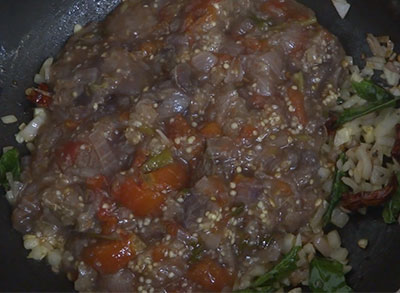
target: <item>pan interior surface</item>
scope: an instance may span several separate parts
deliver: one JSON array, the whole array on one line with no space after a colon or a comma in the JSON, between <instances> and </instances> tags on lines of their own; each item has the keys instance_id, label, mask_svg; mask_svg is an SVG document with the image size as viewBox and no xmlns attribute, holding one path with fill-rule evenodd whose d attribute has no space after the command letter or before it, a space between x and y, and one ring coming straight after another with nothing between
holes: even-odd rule
<instances>
[{"instance_id":1,"label":"pan interior surface","mask_svg":"<svg viewBox=\"0 0 400 293\"><path fill-rule=\"evenodd\" d=\"M24 4L11 0L2 0L0 7L0 116L14 114L20 122L29 120L32 114L31 106L25 99L23 90L32 84L32 77L38 70L42 62L49 56L55 56L72 32L74 24L84 24L104 18L119 2L119 0L77 0L73 1L63 0L25 0ZM350 252L350 263L354 269L347 276L350 285L356 291L370 292L397 291L400 287L400 225L389 226L383 223L379 209L369 211L367 216L355 215L347 226L340 231L344 245ZM361 53L369 54L365 39L367 32L379 35L389 35L396 44L400 44L400 7L396 1L353 0L351 9L344 21L340 18L329 1L313 0L301 0L316 12L319 22L339 37L348 55L354 56L357 63L362 64ZM62 274L56 275L43 263L26 259L27 254L22 245L21 235L12 229L10 220L11 210L1 190L0 203L0 262L0 291L73 291L73 285ZM14 135L17 131L17 125L7 126L0 124L0 147L16 144ZM369 247L365 251L358 247L357 241L362 238L369 239ZM27 152L21 147L22 154Z\"/></svg>"}]
</instances>

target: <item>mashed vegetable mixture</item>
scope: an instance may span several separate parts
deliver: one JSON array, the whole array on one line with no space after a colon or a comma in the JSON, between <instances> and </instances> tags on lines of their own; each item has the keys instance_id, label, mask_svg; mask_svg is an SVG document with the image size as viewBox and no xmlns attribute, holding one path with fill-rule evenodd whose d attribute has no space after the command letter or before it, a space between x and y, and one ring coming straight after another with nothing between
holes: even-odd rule
<instances>
[{"instance_id":1,"label":"mashed vegetable mixture","mask_svg":"<svg viewBox=\"0 0 400 293\"><path fill-rule=\"evenodd\" d=\"M321 228L333 215L348 216L333 205L327 208L329 192L337 205L346 189L341 179L349 174L341 167L348 157L342 156L335 170L338 151L329 152L328 134L359 115L348 112L336 104L340 88L349 76L344 52L336 37L319 25L312 11L292 0L159 0L149 1L129 0L124 2L102 22L89 24L74 34L54 63L47 67L41 85L27 91L27 97L41 108L35 117L42 125L35 140L32 155L23 159L22 181L14 194L13 224L16 229L24 234L25 247L32 250L30 257L37 259L47 258L54 270L66 272L78 291L112 291L171 292L251 290L275 291L281 288L308 285L315 291L349 291L343 276L347 270L347 249L340 247L340 238L335 230L325 235ZM344 208L355 210L369 204L370 194L343 196ZM387 91L359 79L357 93L362 96L366 90ZM397 188L395 177L386 191L387 196ZM334 108L342 115L329 118L328 112ZM394 96L386 96L384 101L393 106ZM388 183L381 181L375 186L379 188ZM326 282L326 275L336 277Z\"/></svg>"}]
</instances>

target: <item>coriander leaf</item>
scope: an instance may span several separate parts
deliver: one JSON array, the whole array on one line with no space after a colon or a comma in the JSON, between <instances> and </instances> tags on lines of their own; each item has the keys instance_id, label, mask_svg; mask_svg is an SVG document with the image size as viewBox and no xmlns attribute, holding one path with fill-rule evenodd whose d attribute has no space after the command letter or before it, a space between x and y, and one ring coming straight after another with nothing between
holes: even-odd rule
<instances>
[{"instance_id":1,"label":"coriander leaf","mask_svg":"<svg viewBox=\"0 0 400 293\"><path fill-rule=\"evenodd\" d=\"M396 223L398 218L400 214L400 189L399 185L400 181L400 173L398 173L397 175L396 173L397 183L397 188L391 199L387 202L386 202L382 215L385 223L389 224Z\"/></svg>"},{"instance_id":2,"label":"coriander leaf","mask_svg":"<svg viewBox=\"0 0 400 293\"><path fill-rule=\"evenodd\" d=\"M341 114L334 115L334 119L329 119L332 120L328 125L330 129L336 129L348 122L376 111L391 107L395 107L400 98L393 95L388 91L372 82L373 81L364 80L360 82L352 82L353 87L358 95L362 98L368 102L361 106L344 110Z\"/></svg>"},{"instance_id":3,"label":"coriander leaf","mask_svg":"<svg viewBox=\"0 0 400 293\"><path fill-rule=\"evenodd\" d=\"M268 20L263 19L258 17L255 15L250 15L250 19L258 28L262 29L267 26L268 26Z\"/></svg>"},{"instance_id":4,"label":"coriander leaf","mask_svg":"<svg viewBox=\"0 0 400 293\"><path fill-rule=\"evenodd\" d=\"M333 260L329 260L325 258L315 257L311 262L310 266L309 285L313 293L314 292L352 292L352 290L346 283L343 270L343 265L338 262Z\"/></svg>"},{"instance_id":5,"label":"coriander leaf","mask_svg":"<svg viewBox=\"0 0 400 293\"><path fill-rule=\"evenodd\" d=\"M399 102L400 98L400 97L395 97L394 99L390 100L377 101L373 102L369 102L359 107L353 108L348 109L342 112L338 117L335 123L335 128L337 128L346 123L358 118L377 111L380 110L391 107L395 107L398 100Z\"/></svg>"},{"instance_id":6,"label":"coriander leaf","mask_svg":"<svg viewBox=\"0 0 400 293\"><path fill-rule=\"evenodd\" d=\"M358 95L365 100L369 101L370 102L383 101L387 101L392 100L395 98L390 92L371 81L369 80L364 80L360 82L352 82L352 85Z\"/></svg>"},{"instance_id":7,"label":"coriander leaf","mask_svg":"<svg viewBox=\"0 0 400 293\"><path fill-rule=\"evenodd\" d=\"M329 205L323 217L323 224L324 226L328 224L329 223L331 219L332 213L335 208L339 203L344 193L348 191L348 187L342 182L342 178L345 174L346 173L336 168L334 176L334 179L330 196L330 200ZM340 159L343 163L346 161L346 157L344 153L343 153L339 156L339 161Z\"/></svg>"},{"instance_id":8,"label":"coriander leaf","mask_svg":"<svg viewBox=\"0 0 400 293\"><path fill-rule=\"evenodd\" d=\"M152 157L147 161L143 164L141 168L144 173L148 173L163 167L172 163L173 163L173 157L171 152L169 149L165 149L159 154Z\"/></svg>"},{"instance_id":9,"label":"coriander leaf","mask_svg":"<svg viewBox=\"0 0 400 293\"><path fill-rule=\"evenodd\" d=\"M274 266L271 270L264 274L256 278L256 280L251 284L251 288L264 287L273 283L281 280L288 276L292 272L297 268L296 262L298 261L298 251L302 248L299 246L294 246L288 254L286 254L280 262Z\"/></svg>"},{"instance_id":10,"label":"coriander leaf","mask_svg":"<svg viewBox=\"0 0 400 293\"><path fill-rule=\"evenodd\" d=\"M14 148L9 150L1 156L0 161L0 185L2 185L5 189L9 189L9 184L7 180L6 175L7 173L11 173L13 177L13 179L18 180L20 176L21 171L19 157L19 153L17 149Z\"/></svg>"}]
</instances>

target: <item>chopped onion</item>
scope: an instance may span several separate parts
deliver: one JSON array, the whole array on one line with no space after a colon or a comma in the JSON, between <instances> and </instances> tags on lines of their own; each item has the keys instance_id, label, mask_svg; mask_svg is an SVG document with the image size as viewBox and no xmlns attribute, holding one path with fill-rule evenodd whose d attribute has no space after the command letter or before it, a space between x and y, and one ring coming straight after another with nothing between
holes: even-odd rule
<instances>
[{"instance_id":1,"label":"chopped onion","mask_svg":"<svg viewBox=\"0 0 400 293\"><path fill-rule=\"evenodd\" d=\"M15 115L8 115L1 117L2 122L5 124L10 124L14 123L18 121Z\"/></svg>"},{"instance_id":2,"label":"chopped onion","mask_svg":"<svg viewBox=\"0 0 400 293\"><path fill-rule=\"evenodd\" d=\"M202 72L208 72L214 67L218 60L216 56L209 52L201 52L192 58L192 65L198 70Z\"/></svg>"},{"instance_id":3,"label":"chopped onion","mask_svg":"<svg viewBox=\"0 0 400 293\"><path fill-rule=\"evenodd\" d=\"M332 2L341 18L344 19L348 12L351 6L346 0L332 0Z\"/></svg>"},{"instance_id":4,"label":"chopped onion","mask_svg":"<svg viewBox=\"0 0 400 293\"><path fill-rule=\"evenodd\" d=\"M338 147L346 143L350 142L352 133L351 128L350 128L345 127L337 131L334 139L334 143L335 147Z\"/></svg>"},{"instance_id":5,"label":"chopped onion","mask_svg":"<svg viewBox=\"0 0 400 293\"><path fill-rule=\"evenodd\" d=\"M399 83L400 77L399 71L393 63L390 62L385 65L384 70L383 68L385 78L388 84L392 86L396 86Z\"/></svg>"},{"instance_id":6,"label":"chopped onion","mask_svg":"<svg viewBox=\"0 0 400 293\"><path fill-rule=\"evenodd\" d=\"M368 34L367 37L367 41L372 53L373 53L374 56L385 57L386 53L386 49L382 46L381 45L379 41L374 35L370 34Z\"/></svg>"},{"instance_id":7,"label":"chopped onion","mask_svg":"<svg viewBox=\"0 0 400 293\"><path fill-rule=\"evenodd\" d=\"M328 257L330 256L332 252L332 248L329 244L325 236L323 235L317 235L313 240L314 247L323 255L326 257Z\"/></svg>"},{"instance_id":8,"label":"chopped onion","mask_svg":"<svg viewBox=\"0 0 400 293\"><path fill-rule=\"evenodd\" d=\"M334 249L340 248L341 244L341 241L339 233L338 234L337 230L333 230L327 234L327 239L330 246Z\"/></svg>"},{"instance_id":9,"label":"chopped onion","mask_svg":"<svg viewBox=\"0 0 400 293\"><path fill-rule=\"evenodd\" d=\"M336 249L330 254L330 256L331 258L338 261L342 263L346 263L346 259L348 255L348 250L345 248L340 247Z\"/></svg>"},{"instance_id":10,"label":"chopped onion","mask_svg":"<svg viewBox=\"0 0 400 293\"><path fill-rule=\"evenodd\" d=\"M159 118L163 120L164 119L172 117L179 113L183 112L188 108L190 104L190 100L188 96L181 92L173 89L169 89L164 91L165 97L158 110L159 114Z\"/></svg>"},{"instance_id":11,"label":"chopped onion","mask_svg":"<svg viewBox=\"0 0 400 293\"><path fill-rule=\"evenodd\" d=\"M288 253L293 247L295 243L295 236L293 234L289 233L284 236L282 247L282 252L284 253Z\"/></svg>"},{"instance_id":12,"label":"chopped onion","mask_svg":"<svg viewBox=\"0 0 400 293\"><path fill-rule=\"evenodd\" d=\"M3 154L10 150L14 148L13 146L7 146L3 147L2 151L3 153Z\"/></svg>"},{"instance_id":13,"label":"chopped onion","mask_svg":"<svg viewBox=\"0 0 400 293\"><path fill-rule=\"evenodd\" d=\"M17 134L16 135L16 139L18 143L28 142L33 141L35 137L36 137L41 126L45 123L47 118L47 114L44 109L36 110L35 108L34 118Z\"/></svg>"},{"instance_id":14,"label":"chopped onion","mask_svg":"<svg viewBox=\"0 0 400 293\"><path fill-rule=\"evenodd\" d=\"M10 190L6 192L6 197L10 204L13 205L17 202L19 195L24 186L24 184L18 181L15 181L13 177L12 173L8 172L6 174L6 178L10 187Z\"/></svg>"},{"instance_id":15,"label":"chopped onion","mask_svg":"<svg viewBox=\"0 0 400 293\"><path fill-rule=\"evenodd\" d=\"M346 225L349 220L349 216L338 208L337 208L335 209L334 209L332 214L331 221L334 225L340 228L342 228Z\"/></svg>"},{"instance_id":16,"label":"chopped onion","mask_svg":"<svg viewBox=\"0 0 400 293\"><path fill-rule=\"evenodd\" d=\"M34 82L38 84L48 82L50 78L50 68L53 63L54 59L51 57L50 57L46 59L40 69L39 73L34 76Z\"/></svg>"},{"instance_id":17,"label":"chopped onion","mask_svg":"<svg viewBox=\"0 0 400 293\"><path fill-rule=\"evenodd\" d=\"M217 248L219 245L222 239L222 235L221 234L213 233L202 233L202 239L204 242L205 246L209 249L213 250Z\"/></svg>"}]
</instances>

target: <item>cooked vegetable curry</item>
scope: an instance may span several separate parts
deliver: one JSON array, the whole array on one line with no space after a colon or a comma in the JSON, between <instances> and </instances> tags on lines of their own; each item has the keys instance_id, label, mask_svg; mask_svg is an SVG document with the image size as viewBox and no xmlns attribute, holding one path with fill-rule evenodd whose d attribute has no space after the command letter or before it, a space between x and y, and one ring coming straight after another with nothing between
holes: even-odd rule
<instances>
[{"instance_id":1,"label":"cooked vegetable curry","mask_svg":"<svg viewBox=\"0 0 400 293\"><path fill-rule=\"evenodd\" d=\"M20 232L51 237L64 248L59 270L65 271L77 290L164 292L221 291L262 288L267 292L275 282L288 278L295 287L308 277L308 267L296 267L298 246L285 251L284 241L286 233L299 233L308 222L325 197L317 173L322 159L320 149L327 136L328 102L341 84L343 73L342 63L344 52L337 39L318 24L312 11L292 0L159 0L149 1L129 0L124 2L103 22L90 24L72 36L52 67L50 81L29 92L28 99L47 109L49 115L35 142L36 150L24 163L23 182L27 184L13 214L13 224Z\"/></svg>"}]
</instances>

